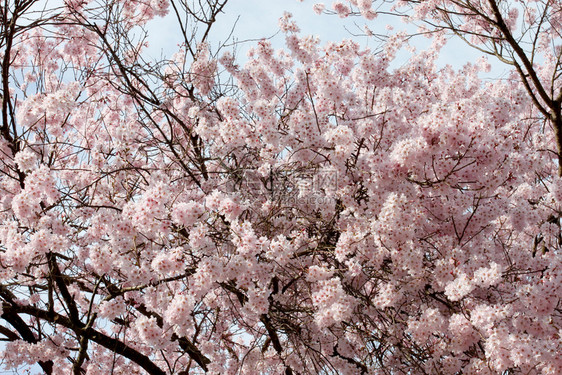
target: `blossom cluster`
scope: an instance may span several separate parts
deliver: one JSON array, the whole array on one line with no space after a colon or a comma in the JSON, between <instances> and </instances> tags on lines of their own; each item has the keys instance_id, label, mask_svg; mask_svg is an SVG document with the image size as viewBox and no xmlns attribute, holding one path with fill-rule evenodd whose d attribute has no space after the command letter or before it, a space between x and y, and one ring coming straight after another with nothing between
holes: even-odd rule
<instances>
[{"instance_id":1,"label":"blossom cluster","mask_svg":"<svg viewBox=\"0 0 562 375\"><path fill-rule=\"evenodd\" d=\"M479 76L489 68L484 60L457 69L436 64L443 38L397 67L391 62L408 41L404 33L390 37L380 52L369 50L350 40L322 45L317 37L302 35L289 13L279 21L287 47L277 50L265 39L250 50L247 64L239 66L231 53L214 56L208 43L182 44L173 59L151 67L157 86L143 77L142 43L111 42L113 24L128 32L169 10L169 1L115 1L110 15L127 18L101 29L96 22L102 15L92 2L66 1L65 10L74 21L59 26L72 37L39 38L38 34L24 33L31 52L15 59L22 66L44 56L37 68L45 75L25 74L25 94L15 107L13 140L2 133L0 151L7 156L0 167L0 313L8 325L0 333L12 341L2 351L4 368L14 369L30 363L50 361L55 373L68 373L82 361L87 373L119 372L184 373L451 373L561 374L562 323L560 311L562 276L560 222L562 183L553 151L556 140L541 120L523 84L502 81L484 82ZM316 13L332 12L344 18L358 12L369 20L376 16L372 1L355 0L315 6ZM415 17L431 16L442 1L426 1L414 6ZM236 86L229 92L219 83L226 75ZM62 74L73 65L84 65L72 77ZM507 26L513 28L519 16L510 10ZM82 45L89 57L68 55ZM93 20L77 30L86 16ZM483 30L469 21L470 30Z\"/></svg>"}]
</instances>

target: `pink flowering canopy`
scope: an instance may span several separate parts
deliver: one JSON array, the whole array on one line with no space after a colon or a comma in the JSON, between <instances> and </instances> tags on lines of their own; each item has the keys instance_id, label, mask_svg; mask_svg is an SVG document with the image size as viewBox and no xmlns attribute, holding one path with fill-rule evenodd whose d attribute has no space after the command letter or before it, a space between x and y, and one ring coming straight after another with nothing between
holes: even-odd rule
<instances>
[{"instance_id":1,"label":"pink flowering canopy","mask_svg":"<svg viewBox=\"0 0 562 375\"><path fill-rule=\"evenodd\" d=\"M560 227L562 180L559 176L560 45L558 40L560 1L533 2L542 13L518 27L521 18L504 2L498 12L510 18L510 28L526 28L538 36L535 58L528 67L507 40L478 19L466 26L466 36L480 26L496 44L508 43L496 56L518 64L505 80L482 81L478 75L490 67L485 58L456 69L435 65L448 27L437 28L431 47L398 64L391 64L407 39L402 33L391 36L380 50L365 49L351 39L323 44L313 36L302 35L288 13L279 22L286 46L276 51L268 39L255 43L244 66L231 53L214 49L208 35L227 1L189 2L159 0L67 1L60 8L29 0L8 0L0 6L1 89L0 150L0 310L1 366L8 371L32 370L50 374L493 374L497 373L562 374L562 236ZM154 61L145 57L144 27L152 18L172 15L184 40L171 58ZM460 1L400 2L395 4L420 17L435 15ZM333 10L343 17L360 12L368 21L377 15L376 1L335 2ZM475 1L475 8L497 2ZM318 14L329 8L316 4Z\"/></svg>"}]
</instances>

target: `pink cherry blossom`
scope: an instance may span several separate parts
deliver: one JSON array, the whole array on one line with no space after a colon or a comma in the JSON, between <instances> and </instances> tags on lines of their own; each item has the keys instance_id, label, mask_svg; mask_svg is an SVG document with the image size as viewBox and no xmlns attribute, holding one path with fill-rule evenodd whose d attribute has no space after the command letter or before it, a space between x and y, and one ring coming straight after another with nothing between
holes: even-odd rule
<instances>
[{"instance_id":1,"label":"pink cherry blossom","mask_svg":"<svg viewBox=\"0 0 562 375\"><path fill-rule=\"evenodd\" d=\"M315 35L304 35L288 12L279 20L280 38L249 40L246 59L237 57L229 41L217 46L216 22L222 22L226 1L186 2L145 0L117 1L66 1L63 7L28 8L21 2L8 2L0 28L3 63L0 132L0 332L3 372L43 371L48 374L108 373L155 374L502 374L558 374L562 372L560 222L562 193L559 2L390 1L354 0L315 5L314 12L325 16L356 17L357 27L366 22L370 49L353 35L342 41L323 41ZM151 20L169 14L167 19L184 40L161 58L151 57L143 32L153 33ZM440 63L448 45L462 40L490 55L452 67ZM394 14L411 25L386 29L378 22ZM493 77L497 58L509 66L501 77ZM421 48L411 30L431 38Z\"/></svg>"}]
</instances>

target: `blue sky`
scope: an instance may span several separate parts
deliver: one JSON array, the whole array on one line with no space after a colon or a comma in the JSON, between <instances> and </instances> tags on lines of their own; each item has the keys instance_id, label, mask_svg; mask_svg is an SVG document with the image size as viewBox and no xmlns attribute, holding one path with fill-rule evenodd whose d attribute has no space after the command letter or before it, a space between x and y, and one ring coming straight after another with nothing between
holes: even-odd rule
<instances>
[{"instance_id":1,"label":"blue sky","mask_svg":"<svg viewBox=\"0 0 562 375\"><path fill-rule=\"evenodd\" d=\"M360 33L366 23L373 32L387 34L386 25L391 23L395 31L405 30L408 26L395 17L387 17L381 16L372 21L368 21L358 17L343 19L336 16L318 15L313 12L312 7L318 0L306 0L302 1L294 0L230 0L215 26L212 42L216 45L228 36L232 28L236 24L233 36L239 43L238 48L238 60L244 60L247 49L263 38L271 37L278 32L278 20L286 10L291 13L304 35L311 34L319 36L322 42L335 41L347 38L352 38L366 47L376 49L379 43L376 39L354 36L349 32ZM165 19L153 21L150 31L151 53L159 57L161 52L173 51L179 42L175 23ZM458 69L468 61L474 61L481 57L482 53L470 48L459 40L452 39L444 49L439 60L440 65L450 64ZM493 68L492 72L484 76L497 78L505 74L507 68L490 58ZM272 40L275 47L279 48L283 47L284 41L283 35L277 34ZM414 43L418 49L422 49L429 44L426 38L418 37ZM408 57L407 53L398 54L397 63L402 63ZM327 7L331 5L331 0L325 0ZM416 31L410 25L409 31Z\"/></svg>"}]
</instances>

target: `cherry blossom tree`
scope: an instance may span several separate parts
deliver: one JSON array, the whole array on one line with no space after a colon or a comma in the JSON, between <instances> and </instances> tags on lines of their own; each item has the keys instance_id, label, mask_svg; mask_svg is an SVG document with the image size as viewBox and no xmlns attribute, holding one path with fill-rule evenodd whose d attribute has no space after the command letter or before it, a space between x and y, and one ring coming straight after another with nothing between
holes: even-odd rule
<instances>
[{"instance_id":1,"label":"cherry blossom tree","mask_svg":"<svg viewBox=\"0 0 562 375\"><path fill-rule=\"evenodd\" d=\"M561 1L541 0L523 1L513 0L408 0L390 1L368 0L354 0L346 2L336 0L329 9L321 2L314 6L316 12L337 14L341 17L356 16L360 15L369 20L375 19L379 13L385 13L389 5L391 14L401 17L404 21L418 24L420 33L452 34L480 52L491 56L513 68L517 80L521 81L540 116L547 120L556 137L556 148L552 150L558 155L559 175L562 176L562 88L560 77L562 73L562 36L560 32L562 23L562 5Z\"/></svg>"},{"instance_id":2,"label":"cherry blossom tree","mask_svg":"<svg viewBox=\"0 0 562 375\"><path fill-rule=\"evenodd\" d=\"M525 82L517 68L509 80L482 81L478 74L489 67L485 59L466 64L462 69L438 68L435 62L444 43L443 34L434 38L431 46L394 69L391 64L405 40L400 34L390 38L381 50L371 51L350 40L322 44L316 37L302 35L288 13L278 23L287 43L277 51L268 40L256 43L245 65L238 64L232 53L214 50L209 35L227 0L202 2L129 0L67 1L59 7L30 0L5 1L1 8L2 96L0 203L0 278L2 366L11 371L38 364L45 374L147 373L152 374L472 374L501 373L556 374L562 373L562 289L560 214L562 193L553 111L534 83L545 85L550 62L545 51L532 67L542 74ZM151 18L172 14L185 41L171 58L155 61L145 58L145 27ZM341 2L335 9L346 15L354 10ZM554 93L560 88L557 74L550 77ZM354 6L368 8L368 1Z\"/></svg>"}]
</instances>

